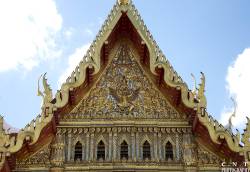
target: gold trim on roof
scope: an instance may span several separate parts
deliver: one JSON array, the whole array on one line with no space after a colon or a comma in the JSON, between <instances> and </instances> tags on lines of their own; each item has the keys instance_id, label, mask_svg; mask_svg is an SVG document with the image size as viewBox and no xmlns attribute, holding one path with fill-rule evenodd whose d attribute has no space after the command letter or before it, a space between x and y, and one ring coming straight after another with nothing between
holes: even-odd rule
<instances>
[{"instance_id":1,"label":"gold trim on roof","mask_svg":"<svg viewBox=\"0 0 250 172\"><path fill-rule=\"evenodd\" d=\"M128 0L118 0L119 4L126 5L131 1Z\"/></svg>"},{"instance_id":2,"label":"gold trim on roof","mask_svg":"<svg viewBox=\"0 0 250 172\"><path fill-rule=\"evenodd\" d=\"M128 0L119 0L113 7L111 11L98 34L85 55L79 64L61 87L61 89L55 94L56 103L54 104L50 102L45 103L42 108L42 113L34 120L18 133L16 138L11 136L3 131L0 132L0 152L2 152L2 157L8 156L12 153L14 153L21 149L24 141L26 139L30 140L32 144L36 143L42 130L52 119L54 111L58 108L64 107L68 103L69 97L69 90L79 86L84 82L86 75L86 69L89 67L94 68L94 75L100 71L100 52L102 46L105 42L122 15L125 10L128 17L138 32L148 48L150 57L150 71L155 74L155 69L156 67L164 69L164 80L166 84L172 87L180 89L182 102L189 108L196 109L199 121L208 129L210 136L215 143L219 143L218 138L224 138L232 151L239 152L246 152L245 148L238 145L240 141L238 135L234 136L229 132L220 124L206 113L206 98L204 94L205 90L205 76L202 74L201 82L198 95L193 95L193 92L188 88L186 84L173 68L160 49L141 17L134 5ZM5 158L4 157L0 163L0 168L3 163ZM250 144L246 143L244 144L248 145Z\"/></svg>"}]
</instances>

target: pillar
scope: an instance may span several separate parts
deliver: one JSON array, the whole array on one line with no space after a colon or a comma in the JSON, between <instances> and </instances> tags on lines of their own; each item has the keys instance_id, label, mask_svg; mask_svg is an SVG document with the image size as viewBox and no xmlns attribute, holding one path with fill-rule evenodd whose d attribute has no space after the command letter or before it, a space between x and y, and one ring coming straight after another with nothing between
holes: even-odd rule
<instances>
[{"instance_id":1,"label":"pillar","mask_svg":"<svg viewBox=\"0 0 250 172\"><path fill-rule=\"evenodd\" d=\"M153 146L154 152L154 158L153 156L154 159L152 160L157 161L159 160L158 156L157 145L157 134L155 131L154 136L154 141L153 139L154 145L153 144L154 148Z\"/></svg>"},{"instance_id":2,"label":"pillar","mask_svg":"<svg viewBox=\"0 0 250 172\"><path fill-rule=\"evenodd\" d=\"M117 159L117 133L114 133L113 136L113 161L116 161Z\"/></svg>"},{"instance_id":3,"label":"pillar","mask_svg":"<svg viewBox=\"0 0 250 172\"><path fill-rule=\"evenodd\" d=\"M110 132L109 135L109 142L108 140L109 144L108 147L109 145L108 153L109 151L108 156L108 160L111 161L112 159L112 132Z\"/></svg>"},{"instance_id":4,"label":"pillar","mask_svg":"<svg viewBox=\"0 0 250 172\"><path fill-rule=\"evenodd\" d=\"M162 138L160 137L162 137L161 133L158 133L158 152L159 150L158 154L159 156L159 160L163 160L162 153L162 141L161 143Z\"/></svg>"},{"instance_id":5,"label":"pillar","mask_svg":"<svg viewBox=\"0 0 250 172\"><path fill-rule=\"evenodd\" d=\"M85 155L86 153L85 157L86 161L87 161L91 160L89 159L90 151L89 152L90 148L89 149L90 145L89 147L90 142L89 144L90 140L90 135L88 132L86 135L86 149L85 153L86 151Z\"/></svg>"},{"instance_id":6,"label":"pillar","mask_svg":"<svg viewBox=\"0 0 250 172\"><path fill-rule=\"evenodd\" d=\"M176 156L176 160L179 161L180 159L180 153L178 152L180 152L179 148L180 150L179 145L179 137L177 133L176 136L176 154L175 152Z\"/></svg>"},{"instance_id":7,"label":"pillar","mask_svg":"<svg viewBox=\"0 0 250 172\"><path fill-rule=\"evenodd\" d=\"M52 145L51 166L50 171L55 172L63 172L64 170L64 162L65 158L64 147L65 146L64 142L64 138L60 133L58 134L57 134L53 144Z\"/></svg>"},{"instance_id":8,"label":"pillar","mask_svg":"<svg viewBox=\"0 0 250 172\"><path fill-rule=\"evenodd\" d=\"M135 140L135 133L131 133L131 157L132 161L136 161L135 152L135 143L136 145Z\"/></svg>"},{"instance_id":9,"label":"pillar","mask_svg":"<svg viewBox=\"0 0 250 172\"><path fill-rule=\"evenodd\" d=\"M72 141L72 137L71 133L68 133L68 145L66 146L68 146L67 150L68 148L67 153L67 161L70 161L71 159L71 155Z\"/></svg>"},{"instance_id":10,"label":"pillar","mask_svg":"<svg viewBox=\"0 0 250 172\"><path fill-rule=\"evenodd\" d=\"M136 160L139 160L140 158L140 153L139 148L140 150L139 143L139 134L140 133L136 132L136 146L135 144L136 148Z\"/></svg>"},{"instance_id":11,"label":"pillar","mask_svg":"<svg viewBox=\"0 0 250 172\"><path fill-rule=\"evenodd\" d=\"M94 133L92 133L90 139L90 160L93 161L94 159Z\"/></svg>"},{"instance_id":12,"label":"pillar","mask_svg":"<svg viewBox=\"0 0 250 172\"><path fill-rule=\"evenodd\" d=\"M197 162L195 148L195 144L194 144L192 135L189 133L185 133L183 136L183 149L184 147L183 154L183 158L185 166L184 168L186 172L196 172L197 170Z\"/></svg>"}]
</instances>

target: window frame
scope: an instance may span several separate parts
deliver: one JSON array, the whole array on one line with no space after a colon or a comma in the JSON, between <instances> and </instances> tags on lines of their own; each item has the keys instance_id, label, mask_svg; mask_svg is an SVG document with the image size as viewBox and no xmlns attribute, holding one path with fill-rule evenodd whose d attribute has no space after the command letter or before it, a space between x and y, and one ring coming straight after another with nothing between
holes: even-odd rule
<instances>
[{"instance_id":1,"label":"window frame","mask_svg":"<svg viewBox=\"0 0 250 172\"><path fill-rule=\"evenodd\" d=\"M79 158L80 162L83 158L83 151L82 153L83 149L83 146L81 142L79 141L75 144L74 149L74 161L77 161Z\"/></svg>"},{"instance_id":2,"label":"window frame","mask_svg":"<svg viewBox=\"0 0 250 172\"><path fill-rule=\"evenodd\" d=\"M97 152L96 156L97 160L102 160L100 159L105 160L106 153L105 150L106 152L105 144L102 140L98 142L100 143L97 144Z\"/></svg>"},{"instance_id":3,"label":"window frame","mask_svg":"<svg viewBox=\"0 0 250 172\"><path fill-rule=\"evenodd\" d=\"M165 160L169 161L167 160L171 159L169 160L174 160L174 152L173 145L169 140L165 145Z\"/></svg>"},{"instance_id":4,"label":"window frame","mask_svg":"<svg viewBox=\"0 0 250 172\"><path fill-rule=\"evenodd\" d=\"M121 143L120 148L120 159L124 159L128 160L129 158L129 148L127 143L125 140Z\"/></svg>"},{"instance_id":5,"label":"window frame","mask_svg":"<svg viewBox=\"0 0 250 172\"><path fill-rule=\"evenodd\" d=\"M142 148L142 158L143 160L150 159L151 159L151 145L150 144L147 140L143 143Z\"/></svg>"}]
</instances>

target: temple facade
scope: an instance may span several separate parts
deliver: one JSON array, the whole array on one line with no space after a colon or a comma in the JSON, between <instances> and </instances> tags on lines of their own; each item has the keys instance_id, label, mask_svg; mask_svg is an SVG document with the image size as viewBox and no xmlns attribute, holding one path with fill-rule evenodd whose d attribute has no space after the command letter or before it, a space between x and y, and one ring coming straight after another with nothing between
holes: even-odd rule
<instances>
[{"instance_id":1,"label":"temple facade","mask_svg":"<svg viewBox=\"0 0 250 172\"><path fill-rule=\"evenodd\" d=\"M250 159L250 126L249 119L243 134L233 134L230 129L224 127L209 115L206 109L205 84L205 76L202 72L198 90L190 90L168 61L161 51L148 30L132 2L128 0L121 0L116 2L104 24L83 59L61 87L54 97L44 73L42 78L44 90L38 92L43 98L42 113L17 133L8 133L3 128L3 118L0 116L0 171L5 172L13 171L17 172L26 171L34 172L51 171L67 172L80 171L127 171L131 172L144 171L195 172L202 171L206 172L221 171L227 167L248 167L247 163Z\"/></svg>"}]
</instances>

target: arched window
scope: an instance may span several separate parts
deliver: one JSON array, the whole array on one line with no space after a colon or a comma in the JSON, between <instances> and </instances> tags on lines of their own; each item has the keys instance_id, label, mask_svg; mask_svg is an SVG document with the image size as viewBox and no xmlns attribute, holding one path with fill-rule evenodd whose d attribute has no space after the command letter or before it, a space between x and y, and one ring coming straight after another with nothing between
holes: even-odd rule
<instances>
[{"instance_id":1,"label":"arched window","mask_svg":"<svg viewBox=\"0 0 250 172\"><path fill-rule=\"evenodd\" d=\"M105 160L105 145L103 141L100 141L97 146L97 160Z\"/></svg>"},{"instance_id":2,"label":"arched window","mask_svg":"<svg viewBox=\"0 0 250 172\"><path fill-rule=\"evenodd\" d=\"M168 141L165 146L165 156L166 160L170 160L168 159L173 160L173 148L172 144Z\"/></svg>"},{"instance_id":3,"label":"arched window","mask_svg":"<svg viewBox=\"0 0 250 172\"><path fill-rule=\"evenodd\" d=\"M82 160L82 144L78 141L75 146L75 151L74 158L75 162L77 160Z\"/></svg>"},{"instance_id":4,"label":"arched window","mask_svg":"<svg viewBox=\"0 0 250 172\"><path fill-rule=\"evenodd\" d=\"M120 154L120 158L123 159L128 159L128 143L127 145L126 141L124 141L121 143Z\"/></svg>"},{"instance_id":5,"label":"arched window","mask_svg":"<svg viewBox=\"0 0 250 172\"><path fill-rule=\"evenodd\" d=\"M151 157L150 149L150 145L148 141L145 141L143 145L143 159L145 160L146 159L150 159Z\"/></svg>"}]
</instances>

